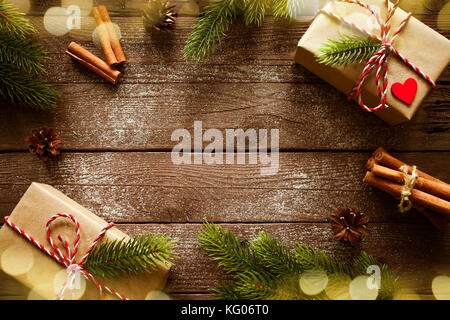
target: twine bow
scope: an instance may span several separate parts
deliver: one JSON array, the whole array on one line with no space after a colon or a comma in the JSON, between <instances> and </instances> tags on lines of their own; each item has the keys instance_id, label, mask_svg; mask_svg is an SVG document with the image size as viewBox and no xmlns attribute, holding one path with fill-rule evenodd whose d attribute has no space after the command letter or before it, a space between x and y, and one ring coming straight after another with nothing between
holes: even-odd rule
<instances>
[{"instance_id":1,"label":"twine bow","mask_svg":"<svg viewBox=\"0 0 450 320\"><path fill-rule=\"evenodd\" d=\"M409 198L413 189L414 188L417 181L418 176L416 166L412 167L411 175L408 174L409 170L408 166L404 165L399 168L403 173L404 184L402 188L399 206L399 210L402 214L408 211L412 208L412 203Z\"/></svg>"},{"instance_id":2,"label":"twine bow","mask_svg":"<svg viewBox=\"0 0 450 320\"><path fill-rule=\"evenodd\" d=\"M83 267L89 255L98 242L104 235L108 229L112 227L114 223L109 224L101 230L97 236L93 241L89 248L81 258L79 262L75 262L75 257L78 251L78 247L80 239L80 226L77 220L73 215L65 213L57 213L48 220L46 224L46 230L47 240L55 252L48 249L29 235L26 232L9 220L9 217L5 217L5 221L10 227L62 265L67 269L67 278L63 286L58 294L60 300L64 299L66 290L73 287L74 283L77 279L77 274L81 274L88 280L94 283L103 299L104 299L104 291L108 292L123 300L128 300L127 298L116 291L98 282L92 274ZM51 233L50 224L59 218L69 218L75 225L75 230L76 236L72 248L62 235L58 235L58 239L61 243L64 249L64 251L60 249L56 243L53 240Z\"/></svg>"},{"instance_id":3,"label":"twine bow","mask_svg":"<svg viewBox=\"0 0 450 320\"><path fill-rule=\"evenodd\" d=\"M406 64L429 83L433 88L437 86L432 79L413 64L397 50L392 45L399 34L404 28L411 16L411 12L408 12L407 16L402 20L397 29L391 36L391 20L395 13L401 0L397 0L393 5L388 0L384 0L388 10L386 19L383 24L378 13L369 5L358 0L336 0L338 1L356 4L368 10L370 14L374 17L381 29L381 36L377 36L343 17L336 14L326 9L321 9L320 11L339 20L353 27L363 33L378 40L381 44L380 49L369 59L365 65L361 76L359 80L353 88L349 96L349 100L355 97L362 108L367 111L372 112L382 110L389 107L386 103L388 88L388 58L392 52L394 53ZM376 107L370 107L365 104L362 98L362 92L367 79L374 69L376 69L376 85L378 89L379 103Z\"/></svg>"}]
</instances>

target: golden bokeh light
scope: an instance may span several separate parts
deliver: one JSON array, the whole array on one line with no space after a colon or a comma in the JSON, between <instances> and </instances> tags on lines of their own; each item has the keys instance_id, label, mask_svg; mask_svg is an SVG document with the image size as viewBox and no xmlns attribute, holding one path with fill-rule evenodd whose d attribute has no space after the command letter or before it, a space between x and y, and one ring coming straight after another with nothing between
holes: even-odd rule
<instances>
[{"instance_id":1,"label":"golden bokeh light","mask_svg":"<svg viewBox=\"0 0 450 320\"><path fill-rule=\"evenodd\" d=\"M68 16L65 8L59 7L52 7L45 12L44 19L44 26L47 31L51 34L57 36L62 36L68 33L69 29L67 23Z\"/></svg>"},{"instance_id":2,"label":"golden bokeh light","mask_svg":"<svg viewBox=\"0 0 450 320\"><path fill-rule=\"evenodd\" d=\"M78 40L83 41L87 41L92 39L92 35L96 27L95 20L92 16L82 16L80 19L80 27L79 29L75 29L75 28L69 31L69 35L75 39Z\"/></svg>"},{"instance_id":3,"label":"golden bokeh light","mask_svg":"<svg viewBox=\"0 0 450 320\"><path fill-rule=\"evenodd\" d=\"M32 288L27 297L28 300L47 300L54 299L55 297L53 287L51 282L47 283L42 283Z\"/></svg>"},{"instance_id":4,"label":"golden bokeh light","mask_svg":"<svg viewBox=\"0 0 450 320\"><path fill-rule=\"evenodd\" d=\"M437 300L450 300L450 277L448 276L443 275L439 275L432 280L432 291L434 295Z\"/></svg>"},{"instance_id":5,"label":"golden bokeh light","mask_svg":"<svg viewBox=\"0 0 450 320\"><path fill-rule=\"evenodd\" d=\"M150 292L146 295L145 300L171 300L169 296L165 293L161 291L155 290Z\"/></svg>"},{"instance_id":6,"label":"golden bokeh light","mask_svg":"<svg viewBox=\"0 0 450 320\"><path fill-rule=\"evenodd\" d=\"M407 289L399 289L395 294L393 300L421 300L420 296L415 292L413 290Z\"/></svg>"},{"instance_id":7,"label":"golden bokeh light","mask_svg":"<svg viewBox=\"0 0 450 320\"><path fill-rule=\"evenodd\" d=\"M349 289L349 286L351 282L350 276L343 274L329 276L328 286L325 288L325 292L330 299L335 300L351 300Z\"/></svg>"},{"instance_id":8,"label":"golden bokeh light","mask_svg":"<svg viewBox=\"0 0 450 320\"><path fill-rule=\"evenodd\" d=\"M322 270L308 270L301 274L299 281L300 288L306 295L316 295L323 291L326 287L328 283L328 277L326 272Z\"/></svg>"},{"instance_id":9,"label":"golden bokeh light","mask_svg":"<svg viewBox=\"0 0 450 320\"><path fill-rule=\"evenodd\" d=\"M376 288L369 288L368 283L370 277L362 275L363 276L359 276L352 280L349 286L350 296L352 300L374 300L377 298L378 294L378 289Z\"/></svg>"},{"instance_id":10,"label":"golden bokeh light","mask_svg":"<svg viewBox=\"0 0 450 320\"><path fill-rule=\"evenodd\" d=\"M312 20L315 16L317 12L320 8L320 0L287 0L287 10L292 19L301 22L307 22Z\"/></svg>"},{"instance_id":11,"label":"golden bokeh light","mask_svg":"<svg viewBox=\"0 0 450 320\"><path fill-rule=\"evenodd\" d=\"M14 245L7 248L2 254L0 259L1 267L4 272L12 276L16 276L24 274L28 272L32 267L34 263L34 258L32 250L27 246L14 246Z\"/></svg>"},{"instance_id":12,"label":"golden bokeh light","mask_svg":"<svg viewBox=\"0 0 450 320\"><path fill-rule=\"evenodd\" d=\"M98 28L99 27L95 28L92 34L92 39L94 43L98 48L102 48L102 47L98 34ZM112 24L112 25L119 40L121 39L121 32L120 28L117 24L113 23Z\"/></svg>"},{"instance_id":13,"label":"golden bokeh light","mask_svg":"<svg viewBox=\"0 0 450 320\"><path fill-rule=\"evenodd\" d=\"M75 281L73 289L68 288L65 292L64 297L65 300L78 300L84 295L86 288L86 280L84 276L80 272L78 276L79 281L78 283ZM66 269L63 269L56 274L53 281L53 288L55 296L60 293L61 290L67 279L68 274ZM77 284L80 285L77 288Z\"/></svg>"},{"instance_id":14,"label":"golden bokeh light","mask_svg":"<svg viewBox=\"0 0 450 320\"><path fill-rule=\"evenodd\" d=\"M444 31L450 30L450 2L449 2L443 6L439 13L437 21L438 28Z\"/></svg>"}]
</instances>

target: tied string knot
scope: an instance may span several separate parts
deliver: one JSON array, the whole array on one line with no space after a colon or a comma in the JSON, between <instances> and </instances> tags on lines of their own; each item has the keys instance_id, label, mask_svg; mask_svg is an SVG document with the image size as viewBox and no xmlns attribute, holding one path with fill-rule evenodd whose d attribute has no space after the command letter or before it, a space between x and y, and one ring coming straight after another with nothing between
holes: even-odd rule
<instances>
[{"instance_id":1,"label":"tied string knot","mask_svg":"<svg viewBox=\"0 0 450 320\"><path fill-rule=\"evenodd\" d=\"M9 220L9 217L5 217L5 221L13 230L17 232L56 261L66 268L67 273L67 277L61 289L57 295L60 300L64 299L65 294L68 289L72 290L80 278L80 274L95 285L103 300L105 291L123 300L128 300L127 298L116 291L100 283L89 271L84 268L84 264L92 250L103 237L107 230L114 226L114 223L110 223L99 232L92 242L90 246L78 262L75 262L76 254L78 253L80 237L80 226L78 221L73 215L66 213L57 213L48 220L46 224L46 239L54 251L50 250L40 243L19 227ZM62 244L63 250L61 250L52 238L50 225L58 218L69 218L74 224L75 234L75 238L72 248L66 239L61 234L56 237Z\"/></svg>"},{"instance_id":2,"label":"tied string knot","mask_svg":"<svg viewBox=\"0 0 450 320\"><path fill-rule=\"evenodd\" d=\"M409 167L405 165L400 167L400 171L403 171L403 176L404 184L402 187L399 206L399 210L402 214L408 211L412 208L412 203L409 198L411 195L417 181L418 176L416 166L412 167L411 175L409 175Z\"/></svg>"},{"instance_id":3,"label":"tied string knot","mask_svg":"<svg viewBox=\"0 0 450 320\"><path fill-rule=\"evenodd\" d=\"M393 44L398 35L402 32L406 24L412 15L409 11L406 16L400 23L395 32L391 35L391 20L395 13L401 0L397 0L393 5L387 0L384 1L388 10L387 16L384 22L382 22L380 15L369 5L359 0L337 0L337 1L355 4L366 9L375 19L381 30L381 37L359 26L345 18L326 9L321 9L320 11L342 22L351 26L362 33L379 41L381 45L379 49L366 63L359 80L354 86L348 98L350 100L355 98L363 109L369 112L374 112L385 109L389 107L386 102L388 90L388 59L391 53L393 53L429 83L433 88L437 86L432 79L413 64L397 50L394 48ZM362 93L367 79L371 74L376 69L376 76L375 80L378 91L379 103L376 107L370 107L365 104L362 97Z\"/></svg>"}]
</instances>

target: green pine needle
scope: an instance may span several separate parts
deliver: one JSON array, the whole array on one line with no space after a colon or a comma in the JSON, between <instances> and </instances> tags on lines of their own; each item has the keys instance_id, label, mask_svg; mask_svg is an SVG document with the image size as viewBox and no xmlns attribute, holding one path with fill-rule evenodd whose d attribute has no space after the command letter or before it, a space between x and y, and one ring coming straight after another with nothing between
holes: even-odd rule
<instances>
[{"instance_id":1,"label":"green pine needle","mask_svg":"<svg viewBox=\"0 0 450 320\"><path fill-rule=\"evenodd\" d=\"M368 275L367 267L373 265L379 266L381 271L381 288L377 299L392 299L397 289L397 279L391 274L386 265L381 264L363 251L351 267L344 264L309 246L297 243L295 249L292 250L265 233L261 232L256 239L249 242L243 241L231 232L215 224L205 222L202 232L198 234L199 244L212 259L233 276L232 280L219 283L211 292L218 298L227 300L240 299L329 299L324 291L311 297L300 290L299 280L302 273L309 270L324 270L330 278L343 276L351 279L361 275Z\"/></svg>"},{"instance_id":2,"label":"green pine needle","mask_svg":"<svg viewBox=\"0 0 450 320\"><path fill-rule=\"evenodd\" d=\"M0 0L0 33L7 33L21 38L25 38L28 34L34 32L35 29L28 19L25 18L23 13L19 12L13 5L3 0Z\"/></svg>"},{"instance_id":3,"label":"green pine needle","mask_svg":"<svg viewBox=\"0 0 450 320\"><path fill-rule=\"evenodd\" d=\"M84 265L86 269L94 275L109 278L117 278L126 275L135 275L157 269L158 264L170 264L176 256L173 250L176 245L176 240L171 240L169 236L157 234L149 234L127 240L124 239L106 242L94 248L88 257Z\"/></svg>"},{"instance_id":4,"label":"green pine needle","mask_svg":"<svg viewBox=\"0 0 450 320\"><path fill-rule=\"evenodd\" d=\"M346 66L355 63L361 63L374 55L380 49L380 43L376 39L371 37L363 38L355 36L342 34L340 39L338 40L329 39L327 43L319 50L320 52L316 57L318 62L327 65L342 65Z\"/></svg>"},{"instance_id":5,"label":"green pine needle","mask_svg":"<svg viewBox=\"0 0 450 320\"><path fill-rule=\"evenodd\" d=\"M5 64L11 64L16 66L21 71L36 74L42 74L47 72L41 63L50 58L46 56L47 53L40 44L34 43L25 38L12 38L6 34L0 34L0 63Z\"/></svg>"},{"instance_id":6,"label":"green pine needle","mask_svg":"<svg viewBox=\"0 0 450 320\"><path fill-rule=\"evenodd\" d=\"M36 76L22 71L9 64L0 64L0 97L8 100L15 104L25 105L35 109L39 109L44 110L52 108L56 105L57 98L60 94L50 85Z\"/></svg>"},{"instance_id":7,"label":"green pine needle","mask_svg":"<svg viewBox=\"0 0 450 320\"><path fill-rule=\"evenodd\" d=\"M46 52L41 45L33 42L27 37L31 33L36 31L30 22L23 14L10 4L2 0L0 0L0 98L6 99L14 104L18 104L41 110L51 109L55 107L59 93L42 78L46 72L42 62L49 59Z\"/></svg>"},{"instance_id":8,"label":"green pine needle","mask_svg":"<svg viewBox=\"0 0 450 320\"><path fill-rule=\"evenodd\" d=\"M265 16L266 12L270 6L271 2L270 0L243 0L243 4L245 8L244 11L244 20L246 25L252 25L261 26Z\"/></svg>"},{"instance_id":9,"label":"green pine needle","mask_svg":"<svg viewBox=\"0 0 450 320\"><path fill-rule=\"evenodd\" d=\"M219 0L210 2L206 7L204 12L200 17L188 38L187 43L184 49L184 59L193 58L197 63L207 58L216 48L226 34L236 14L236 8L238 0Z\"/></svg>"},{"instance_id":10,"label":"green pine needle","mask_svg":"<svg viewBox=\"0 0 450 320\"><path fill-rule=\"evenodd\" d=\"M198 20L187 40L184 50L184 59L192 58L197 64L210 56L225 37L233 21L238 17L243 16L246 25L254 25L259 26L262 24L266 14L271 9L275 18L285 20L290 20L295 16L299 14L304 5L303 0L299 1L279 0L211 0Z\"/></svg>"}]
</instances>

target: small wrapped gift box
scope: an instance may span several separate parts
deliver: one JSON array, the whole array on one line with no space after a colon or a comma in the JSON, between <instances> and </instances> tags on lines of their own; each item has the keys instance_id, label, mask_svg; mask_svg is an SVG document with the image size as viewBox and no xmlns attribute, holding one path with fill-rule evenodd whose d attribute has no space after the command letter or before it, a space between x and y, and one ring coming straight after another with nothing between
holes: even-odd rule
<instances>
[{"instance_id":1,"label":"small wrapped gift box","mask_svg":"<svg viewBox=\"0 0 450 320\"><path fill-rule=\"evenodd\" d=\"M328 3L318 14L298 44L295 61L320 77L347 95L351 94L354 87L361 79L367 61L346 66L331 66L319 63L316 56L320 54L320 49L331 40L339 40L342 34L366 36L368 35L357 28L361 28L383 39L380 25L377 21L376 16L380 16L381 26L387 21L390 27L389 35L385 38L388 52L387 60L387 87L381 89L386 98L385 103L388 107L379 109L375 114L392 126L410 120L418 109L429 92L433 89L433 85L450 62L450 41L413 17L407 18L409 14L397 7L392 17L387 20L389 9L394 5L384 0L341 0ZM378 64L367 77L362 88L361 97L365 105L373 109L381 103L380 90L376 83ZM367 4L372 9L374 13L363 6ZM400 27L401 31L396 36L395 31ZM384 78L381 72L381 81ZM385 68L382 64L381 71ZM356 100L357 96L351 96Z\"/></svg>"},{"instance_id":2,"label":"small wrapped gift box","mask_svg":"<svg viewBox=\"0 0 450 320\"><path fill-rule=\"evenodd\" d=\"M108 228L96 245L98 245L105 241L128 238L125 234L115 227L108 227L108 223L49 185L32 183L7 220L25 232L28 236L44 246L49 251L55 253L47 238L46 223L56 214L63 213L73 216L79 224L79 237L78 250L75 256L75 263L80 260L104 228ZM5 223L0 230L0 266L2 271L20 282L30 289L29 298L55 299L67 278L68 270L49 255L11 227ZM144 273L138 276L127 276L117 279L108 279L97 277L94 281L90 281L81 276L78 284L66 292L64 297L78 299L101 299L102 295L95 284L95 280L117 292L128 299L144 299L153 292L163 290L171 265L160 265L155 271ZM74 230L74 222L63 217L52 222L50 227L53 240L57 243L57 236L61 235L65 241L70 244L74 243L77 234ZM116 298L104 290L105 298ZM64 246L58 244L62 252Z\"/></svg>"}]
</instances>

